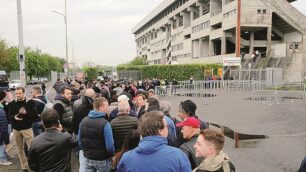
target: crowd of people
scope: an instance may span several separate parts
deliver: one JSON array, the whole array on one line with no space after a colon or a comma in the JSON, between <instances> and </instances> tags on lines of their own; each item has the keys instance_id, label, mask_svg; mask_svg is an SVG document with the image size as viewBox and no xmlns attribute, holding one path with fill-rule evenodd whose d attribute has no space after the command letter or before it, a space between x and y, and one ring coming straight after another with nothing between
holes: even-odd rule
<instances>
[{"instance_id":1,"label":"crowd of people","mask_svg":"<svg viewBox=\"0 0 306 172\"><path fill-rule=\"evenodd\" d=\"M228 156L223 150L225 139L223 134L208 128L208 124L197 117L196 112L197 106L192 100L186 100L179 103L178 118L171 113L171 104L166 101L160 101L154 90L157 85L155 80L131 82L127 81L120 81L104 80L89 82L84 82L77 80L72 81L66 80L62 81L58 80L53 87L57 93L51 107L49 101L38 86L32 87L32 98L26 98L24 87L17 87L15 91L16 100L8 92L0 91L0 165L10 165L6 151L10 146L10 141L14 138L22 171L47 171L66 172L73 171L71 165L71 156L76 156L79 160L79 172L92 171L106 172L111 171L125 172L130 171L152 172L156 171L191 172L232 172L236 170Z\"/></svg>"}]
</instances>

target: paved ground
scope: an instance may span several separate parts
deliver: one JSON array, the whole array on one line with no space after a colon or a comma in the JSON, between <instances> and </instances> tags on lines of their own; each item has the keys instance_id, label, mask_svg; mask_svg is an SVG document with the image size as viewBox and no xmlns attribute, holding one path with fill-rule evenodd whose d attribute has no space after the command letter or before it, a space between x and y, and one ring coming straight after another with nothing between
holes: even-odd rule
<instances>
[{"instance_id":1,"label":"paved ground","mask_svg":"<svg viewBox=\"0 0 306 172\"><path fill-rule=\"evenodd\" d=\"M226 126L238 132L246 134L262 134L268 136L267 139L251 141L240 143L240 147L235 150L233 140L227 139L224 151L228 153L238 172L292 172L297 171L301 161L306 154L306 109L305 105L306 101L306 97L301 94L294 93L258 92L204 92L218 95L212 98L204 97L195 98L193 97L184 97L170 96L162 97L159 99L169 101L172 105L172 114L176 115L178 108L179 102L185 100L190 99L196 102L198 107L197 114L200 118L206 121ZM13 166L5 167L0 167L0 171L8 171L13 172L20 168L18 158L15 158ZM72 160L73 171L78 171L78 162L73 155ZM49 94L51 100L54 96L54 92L52 88Z\"/></svg>"}]
</instances>

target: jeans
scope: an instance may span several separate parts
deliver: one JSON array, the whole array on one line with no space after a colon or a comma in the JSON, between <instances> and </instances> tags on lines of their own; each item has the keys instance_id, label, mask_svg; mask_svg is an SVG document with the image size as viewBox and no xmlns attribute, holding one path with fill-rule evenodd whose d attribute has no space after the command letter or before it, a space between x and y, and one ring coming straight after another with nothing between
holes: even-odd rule
<instances>
[{"instance_id":1,"label":"jeans","mask_svg":"<svg viewBox=\"0 0 306 172\"><path fill-rule=\"evenodd\" d=\"M6 153L4 144L2 145L0 145L0 161L7 161L7 157L8 158Z\"/></svg>"},{"instance_id":2,"label":"jeans","mask_svg":"<svg viewBox=\"0 0 306 172\"><path fill-rule=\"evenodd\" d=\"M32 125L33 132L34 136L35 137L42 133L42 122L40 121L36 122L33 122Z\"/></svg>"},{"instance_id":3,"label":"jeans","mask_svg":"<svg viewBox=\"0 0 306 172\"><path fill-rule=\"evenodd\" d=\"M79 172L109 172L111 169L112 159L110 158L106 160L91 160L85 157L84 158L83 150L80 150L79 154L79 158L80 166Z\"/></svg>"}]
</instances>

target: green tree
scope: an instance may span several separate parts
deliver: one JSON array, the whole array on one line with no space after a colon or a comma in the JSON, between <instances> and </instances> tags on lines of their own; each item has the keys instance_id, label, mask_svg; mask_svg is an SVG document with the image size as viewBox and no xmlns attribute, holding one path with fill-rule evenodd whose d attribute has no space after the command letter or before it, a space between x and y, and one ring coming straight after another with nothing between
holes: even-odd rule
<instances>
[{"instance_id":1,"label":"green tree","mask_svg":"<svg viewBox=\"0 0 306 172\"><path fill-rule=\"evenodd\" d=\"M93 81L93 80L97 79L98 75L98 71L97 68L91 67L84 67L83 66L82 71L86 73L87 78L89 81Z\"/></svg>"}]
</instances>

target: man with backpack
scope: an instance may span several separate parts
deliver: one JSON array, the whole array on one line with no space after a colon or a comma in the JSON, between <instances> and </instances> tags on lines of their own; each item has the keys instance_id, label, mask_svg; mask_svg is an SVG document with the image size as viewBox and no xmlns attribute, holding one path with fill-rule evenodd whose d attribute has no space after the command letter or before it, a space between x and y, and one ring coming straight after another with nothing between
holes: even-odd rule
<instances>
[{"instance_id":1,"label":"man with backpack","mask_svg":"<svg viewBox=\"0 0 306 172\"><path fill-rule=\"evenodd\" d=\"M40 116L44 110L45 108L46 103L47 105L47 101L45 97L46 96L43 96L41 92L41 88L37 86L34 86L32 90L32 100L34 100L35 104L35 106L37 114L35 116L32 126L33 132L35 137L42 133L43 129Z\"/></svg>"}]
</instances>

